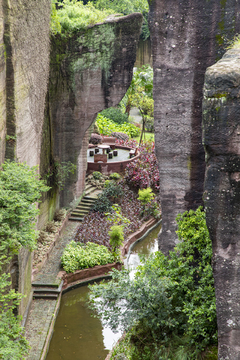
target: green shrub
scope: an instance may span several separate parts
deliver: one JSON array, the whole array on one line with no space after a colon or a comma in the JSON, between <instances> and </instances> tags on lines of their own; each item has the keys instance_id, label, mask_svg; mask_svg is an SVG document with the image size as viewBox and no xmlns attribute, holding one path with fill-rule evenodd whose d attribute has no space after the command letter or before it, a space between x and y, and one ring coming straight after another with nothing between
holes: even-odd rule
<instances>
[{"instance_id":1,"label":"green shrub","mask_svg":"<svg viewBox=\"0 0 240 360\"><path fill-rule=\"evenodd\" d=\"M133 328L135 335L131 337L132 345L138 343L142 350L138 357L132 356L131 360L135 359L144 360L153 358L147 356L154 343L158 348L158 355L157 359L190 359L194 360L199 359L202 351L217 342L217 331L214 283L211 265L212 247L205 221L205 214L200 207L196 212L191 210L177 217L179 242L173 252L167 257L160 252L155 253L145 260L145 264L139 267L134 279L130 279L127 271L120 272L115 270L112 274L113 280L108 283L91 286L91 300L94 304L95 298L102 297L98 302L98 310L104 322L114 329L120 327L126 330ZM121 306L117 306L124 301L124 317ZM173 352L170 357L169 346ZM179 346L179 338L183 343Z\"/></svg>"},{"instance_id":2,"label":"green shrub","mask_svg":"<svg viewBox=\"0 0 240 360\"><path fill-rule=\"evenodd\" d=\"M21 360L27 355L29 348L26 338L23 335L24 330L21 326L21 317L14 315L23 295L12 289L11 276L5 272L11 262L13 255L16 255L22 247L32 250L35 248L37 236L36 225L35 226L36 218L39 213L36 203L39 202L42 192L49 190L42 180L39 180L39 176L37 167L30 167L24 163L19 163L7 161L0 167L0 359L7 360Z\"/></svg>"},{"instance_id":3,"label":"green shrub","mask_svg":"<svg viewBox=\"0 0 240 360\"><path fill-rule=\"evenodd\" d=\"M111 180L119 180L121 177L121 175L115 172L115 173L110 174L109 177Z\"/></svg>"},{"instance_id":4,"label":"green shrub","mask_svg":"<svg viewBox=\"0 0 240 360\"><path fill-rule=\"evenodd\" d=\"M46 186L44 181L39 180L38 170L37 167L30 167L24 163L10 162L8 161L1 165L0 174L0 227L1 251L16 253L23 246L32 250L36 243L37 233L35 225L36 218L39 213L39 209L34 204L40 200L41 193L50 189L50 188Z\"/></svg>"},{"instance_id":5,"label":"green shrub","mask_svg":"<svg viewBox=\"0 0 240 360\"><path fill-rule=\"evenodd\" d=\"M143 40L147 39L150 35L150 32L148 26L148 16L149 8L148 1L146 0L120 0L122 1L116 0L93 0L94 6L99 9L102 10L106 9L110 9L117 13L120 13L126 15L135 12L141 12L143 15L144 19L141 36Z\"/></svg>"},{"instance_id":6,"label":"green shrub","mask_svg":"<svg viewBox=\"0 0 240 360\"><path fill-rule=\"evenodd\" d=\"M96 121L100 132L100 134L109 136L114 132L120 132L125 133L130 137L137 137L140 133L140 129L136 126L132 124L128 123L124 123L120 125L117 124L111 120L106 118L102 115L98 114Z\"/></svg>"},{"instance_id":7,"label":"green shrub","mask_svg":"<svg viewBox=\"0 0 240 360\"><path fill-rule=\"evenodd\" d=\"M104 187L108 187L111 182L111 180L107 180L109 179L105 180Z\"/></svg>"},{"instance_id":8,"label":"green shrub","mask_svg":"<svg viewBox=\"0 0 240 360\"><path fill-rule=\"evenodd\" d=\"M29 345L25 337L22 335L24 331L20 324L21 324L22 317L13 315L17 307L20 303L21 298L23 298L22 294L15 292L15 290L11 289L11 278L10 274L0 274L0 340L0 359L7 360L20 360L27 356L29 349ZM10 258L6 258L0 257L0 262L1 266L5 265L11 261ZM2 268L0 268L0 272L4 272Z\"/></svg>"},{"instance_id":9,"label":"green shrub","mask_svg":"<svg viewBox=\"0 0 240 360\"><path fill-rule=\"evenodd\" d=\"M161 212L160 211L159 206L156 200L151 200L150 202L143 206L143 208L141 212L140 211L142 218L143 216L146 220L150 218L149 217L153 216L156 219L160 219Z\"/></svg>"},{"instance_id":10,"label":"green shrub","mask_svg":"<svg viewBox=\"0 0 240 360\"><path fill-rule=\"evenodd\" d=\"M98 196L97 200L95 201L93 206L91 210L94 212L104 213L110 211L112 204L112 203L105 193L104 192Z\"/></svg>"},{"instance_id":11,"label":"green shrub","mask_svg":"<svg viewBox=\"0 0 240 360\"><path fill-rule=\"evenodd\" d=\"M101 172L95 171L92 173L94 179L98 180L102 178L102 176Z\"/></svg>"},{"instance_id":12,"label":"green shrub","mask_svg":"<svg viewBox=\"0 0 240 360\"><path fill-rule=\"evenodd\" d=\"M107 118L118 124L128 123L128 114L122 113L121 109L113 107L111 107L102 111L100 114L106 118Z\"/></svg>"},{"instance_id":13,"label":"green shrub","mask_svg":"<svg viewBox=\"0 0 240 360\"><path fill-rule=\"evenodd\" d=\"M109 240L111 247L112 247L114 256L117 257L118 255L118 250L119 248L122 244L124 240L123 227L122 225L113 225L110 229L109 234L110 238L110 242Z\"/></svg>"},{"instance_id":14,"label":"green shrub","mask_svg":"<svg viewBox=\"0 0 240 360\"><path fill-rule=\"evenodd\" d=\"M138 200L142 203L140 204L145 205L151 201L155 196L153 193L151 188L148 188L144 189L139 189L138 194L139 195Z\"/></svg>"},{"instance_id":15,"label":"green shrub","mask_svg":"<svg viewBox=\"0 0 240 360\"><path fill-rule=\"evenodd\" d=\"M161 218L160 217L160 212L158 203L154 200L155 196L153 193L151 188L148 188L144 189L139 189L138 194L139 195L138 199L141 203L142 207L141 216L146 217L147 220L150 216L152 216L157 219Z\"/></svg>"},{"instance_id":16,"label":"green shrub","mask_svg":"<svg viewBox=\"0 0 240 360\"><path fill-rule=\"evenodd\" d=\"M82 1L72 0L64 0L63 2L59 2L59 8L56 14L53 8L52 22L51 26L54 32L61 32L62 34L67 33L72 33L77 31L86 29L88 26L93 25L97 23L102 22L106 19L106 17L115 12L111 10L105 10L101 11L95 8L91 3L84 5ZM59 23L61 27L61 31L59 28Z\"/></svg>"},{"instance_id":17,"label":"green shrub","mask_svg":"<svg viewBox=\"0 0 240 360\"><path fill-rule=\"evenodd\" d=\"M113 203L117 202L118 199L123 195L123 191L121 187L114 181L105 181L105 187L104 187L102 192L98 197L93 206L92 211L97 212L105 213L106 212L111 211L111 207Z\"/></svg>"},{"instance_id":18,"label":"green shrub","mask_svg":"<svg viewBox=\"0 0 240 360\"><path fill-rule=\"evenodd\" d=\"M66 247L61 258L62 265L64 270L68 273L74 272L74 271L93 267L97 265L104 265L109 263L113 263L115 261L115 257L111 253L105 246L89 242L85 245L71 241Z\"/></svg>"}]
</instances>

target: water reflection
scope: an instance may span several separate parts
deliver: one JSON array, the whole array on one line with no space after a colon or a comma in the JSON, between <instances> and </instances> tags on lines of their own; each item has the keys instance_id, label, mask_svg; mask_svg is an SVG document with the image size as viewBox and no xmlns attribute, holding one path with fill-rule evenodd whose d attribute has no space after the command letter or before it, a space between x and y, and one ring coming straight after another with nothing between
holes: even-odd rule
<instances>
[{"instance_id":1,"label":"water reflection","mask_svg":"<svg viewBox=\"0 0 240 360\"><path fill-rule=\"evenodd\" d=\"M158 249L158 239L157 239L161 226L162 225L158 225L154 230L141 241L135 244L131 251L130 255L129 256L126 260L124 264L130 271L130 277L133 278L134 274L136 271L137 266L141 264L139 255L144 255L148 256L152 253L157 251Z\"/></svg>"},{"instance_id":2,"label":"water reflection","mask_svg":"<svg viewBox=\"0 0 240 360\"><path fill-rule=\"evenodd\" d=\"M87 300L88 288L84 286L71 291L62 296L61 304L49 350L46 360L103 360L106 356L119 337L119 334L113 334L111 330L107 328L103 329L102 325L100 320L91 316L94 312L87 308L86 302Z\"/></svg>"}]
</instances>

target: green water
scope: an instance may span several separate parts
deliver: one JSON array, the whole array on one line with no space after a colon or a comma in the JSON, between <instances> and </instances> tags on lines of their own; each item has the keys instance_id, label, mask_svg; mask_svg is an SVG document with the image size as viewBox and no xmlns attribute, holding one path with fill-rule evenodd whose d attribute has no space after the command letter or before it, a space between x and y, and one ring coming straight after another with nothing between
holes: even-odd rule
<instances>
[{"instance_id":1,"label":"green water","mask_svg":"<svg viewBox=\"0 0 240 360\"><path fill-rule=\"evenodd\" d=\"M93 312L87 308L86 303L88 291L87 285L71 291L63 295L62 297L60 309L56 321L54 331L49 350L46 360L104 360L109 351L104 346L102 330L103 330L102 325L100 320L91 316Z\"/></svg>"},{"instance_id":2,"label":"green water","mask_svg":"<svg viewBox=\"0 0 240 360\"><path fill-rule=\"evenodd\" d=\"M62 297L59 313L56 320L54 331L49 350L46 360L104 360L114 344L116 343L121 334L113 334L109 328L103 328L100 320L91 316L94 312L88 309L86 304L88 291L88 286L83 286L66 293ZM135 245L129 257L129 267L134 270L140 262L138 254L144 254L148 255L157 250L157 236L160 230L160 226L158 226L143 240Z\"/></svg>"},{"instance_id":3,"label":"green water","mask_svg":"<svg viewBox=\"0 0 240 360\"><path fill-rule=\"evenodd\" d=\"M132 249L129 256L126 260L124 264L129 270L132 270L133 275L136 268L140 263L140 260L139 255L145 255L147 256L154 252L158 251L158 243L157 239L159 232L161 228L161 225L158 225L155 229L150 232L142 241L136 243Z\"/></svg>"}]
</instances>

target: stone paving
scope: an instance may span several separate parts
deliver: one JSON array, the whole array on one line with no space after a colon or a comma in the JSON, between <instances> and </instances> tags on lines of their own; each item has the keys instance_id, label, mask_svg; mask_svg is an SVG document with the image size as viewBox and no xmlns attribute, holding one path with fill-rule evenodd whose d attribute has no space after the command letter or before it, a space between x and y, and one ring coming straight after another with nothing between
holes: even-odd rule
<instances>
[{"instance_id":1,"label":"stone paving","mask_svg":"<svg viewBox=\"0 0 240 360\"><path fill-rule=\"evenodd\" d=\"M54 315L57 302L56 300L37 299L39 300L33 300L32 303L31 308L27 322L27 325L25 329L25 335L28 340L30 344L31 348L27 357L26 356L26 360L39 360L41 357L42 351L44 347L46 338Z\"/></svg>"}]
</instances>

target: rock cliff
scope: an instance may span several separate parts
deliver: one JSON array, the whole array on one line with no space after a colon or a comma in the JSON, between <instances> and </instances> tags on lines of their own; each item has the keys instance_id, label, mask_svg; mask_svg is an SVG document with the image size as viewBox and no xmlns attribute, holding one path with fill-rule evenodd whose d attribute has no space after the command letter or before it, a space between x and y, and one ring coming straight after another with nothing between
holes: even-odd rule
<instances>
[{"instance_id":1,"label":"rock cliff","mask_svg":"<svg viewBox=\"0 0 240 360\"><path fill-rule=\"evenodd\" d=\"M50 49L49 28L51 5L50 0L24 0L20 1L12 0L0 0L0 95L0 164L5 158L26 162L31 166L40 164L40 157L42 130L42 126L44 122L44 109L47 90L49 70L49 53ZM31 292L31 254L26 250L22 249L11 265L11 271L15 288L26 296L21 302L19 309L20 314L24 314L27 307Z\"/></svg>"},{"instance_id":2,"label":"rock cliff","mask_svg":"<svg viewBox=\"0 0 240 360\"><path fill-rule=\"evenodd\" d=\"M204 159L204 153L201 136L202 131L201 127L202 115L201 104L205 70L222 56L225 43L237 32L240 32L240 24L239 19L240 3L234 0L218 1L220 0L203 1L195 0L191 1L187 0L180 1L174 0L156 0L151 2L150 11L150 22L154 72L155 130L156 154L159 162L160 178L160 198L162 209L162 231L159 238L159 245L161 250L166 253L173 248L177 240L175 219L177 214L191 208L196 209L202 202L203 187L205 166Z\"/></svg>"},{"instance_id":3,"label":"rock cliff","mask_svg":"<svg viewBox=\"0 0 240 360\"><path fill-rule=\"evenodd\" d=\"M239 307L240 291L239 283L240 253L240 241L239 237L240 231L240 47L228 51L221 60L207 69L205 78L203 108L203 138L207 159L204 197L205 201L207 222L213 246L213 266L216 296L219 343L219 360L240 360L239 336L240 332L240 311Z\"/></svg>"}]
</instances>

